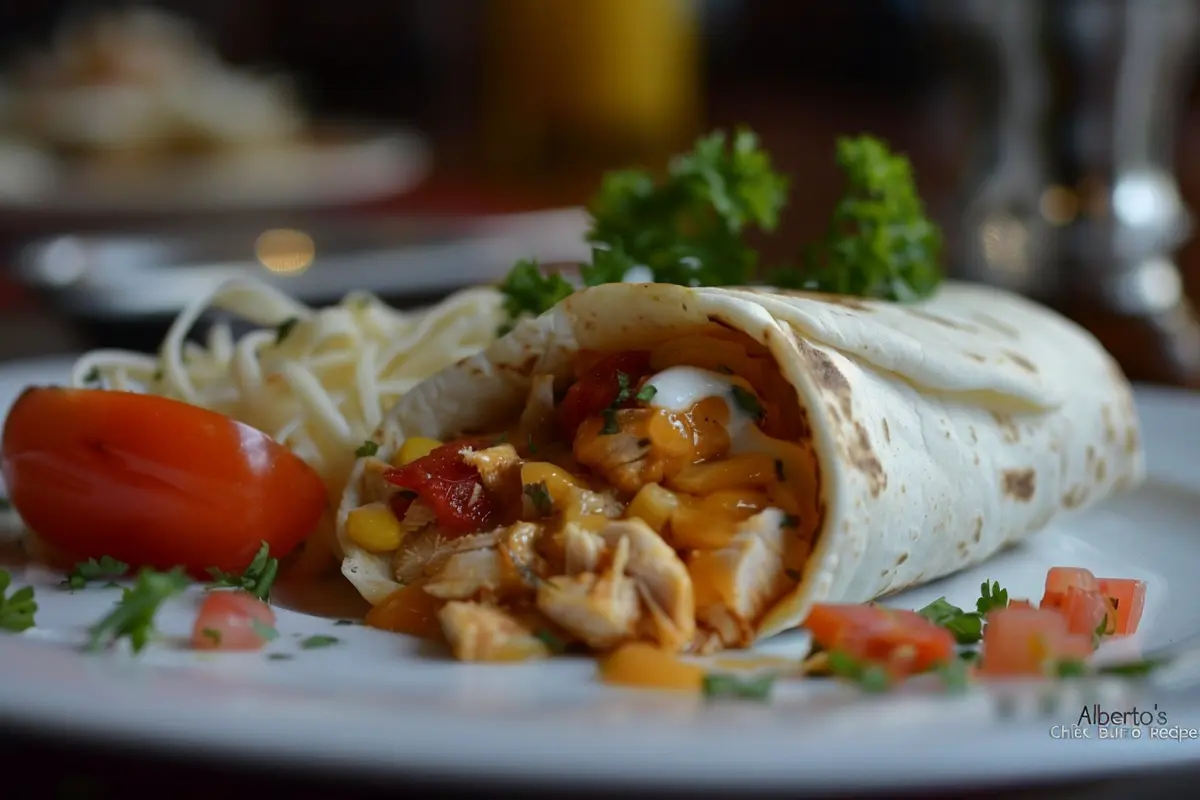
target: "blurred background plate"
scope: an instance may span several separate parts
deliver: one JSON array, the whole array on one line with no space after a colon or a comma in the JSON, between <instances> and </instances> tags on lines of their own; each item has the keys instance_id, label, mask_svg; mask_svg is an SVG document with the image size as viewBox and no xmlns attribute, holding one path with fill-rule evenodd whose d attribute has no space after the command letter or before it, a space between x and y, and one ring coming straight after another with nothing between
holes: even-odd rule
<instances>
[{"instance_id":1,"label":"blurred background plate","mask_svg":"<svg viewBox=\"0 0 1200 800\"><path fill-rule=\"evenodd\" d=\"M329 207L360 203L396 195L413 187L429 173L431 160L425 139L411 130L354 123L329 123L316 126L303 138L266 147L223 150L193 155L152 156L139 153L90 157L85 160L60 160L21 143L0 143L0 213L136 215L156 216L202 212Z\"/></svg>"}]
</instances>

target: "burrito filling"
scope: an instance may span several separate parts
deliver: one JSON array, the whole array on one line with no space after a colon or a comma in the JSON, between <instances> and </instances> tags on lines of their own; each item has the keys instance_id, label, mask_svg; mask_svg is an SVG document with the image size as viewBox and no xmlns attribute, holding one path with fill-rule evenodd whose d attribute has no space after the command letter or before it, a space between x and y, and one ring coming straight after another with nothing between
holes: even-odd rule
<instances>
[{"instance_id":1,"label":"burrito filling","mask_svg":"<svg viewBox=\"0 0 1200 800\"><path fill-rule=\"evenodd\" d=\"M571 376L535 375L520 418L491 431L469 432L447 442L415 437L403 441L389 460L371 459L361 477L363 505L349 512L345 530L350 541L371 552L389 554L395 579L404 587L375 607L367 621L391 630L444 638L458 659L470 661L524 660L568 649L601 652L638 640L675 652L705 653L750 645L765 613L799 583L817 531L817 467L798 400L766 348L741 334L719 328L711 333L671 339L648 350L579 353Z\"/></svg>"}]
</instances>

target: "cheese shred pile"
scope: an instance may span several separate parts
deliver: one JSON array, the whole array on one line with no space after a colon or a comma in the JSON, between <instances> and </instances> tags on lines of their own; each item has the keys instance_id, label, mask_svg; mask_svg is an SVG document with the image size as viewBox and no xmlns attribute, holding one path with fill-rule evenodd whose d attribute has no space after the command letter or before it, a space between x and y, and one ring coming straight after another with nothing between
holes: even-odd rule
<instances>
[{"instance_id":1,"label":"cheese shred pile","mask_svg":"<svg viewBox=\"0 0 1200 800\"><path fill-rule=\"evenodd\" d=\"M505 318L501 295L492 288L471 288L456 293L434 306L410 312L397 311L368 293L351 293L335 306L313 310L257 279L240 278L226 281L185 308L171 326L156 356L110 349L90 351L74 363L71 385L143 392L173 398L224 414L270 434L314 468L324 481L335 510L359 448L368 441L390 406L417 382L491 344ZM305 547L301 561L317 570L337 556L332 509ZM208 329L203 346L188 337L203 316L224 312ZM255 327L235 338L231 315Z\"/></svg>"}]
</instances>

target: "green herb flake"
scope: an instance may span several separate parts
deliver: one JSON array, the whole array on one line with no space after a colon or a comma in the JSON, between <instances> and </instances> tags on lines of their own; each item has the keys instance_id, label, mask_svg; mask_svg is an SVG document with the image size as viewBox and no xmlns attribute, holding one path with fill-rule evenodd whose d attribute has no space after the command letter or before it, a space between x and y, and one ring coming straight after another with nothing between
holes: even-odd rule
<instances>
[{"instance_id":1,"label":"green herb flake","mask_svg":"<svg viewBox=\"0 0 1200 800\"><path fill-rule=\"evenodd\" d=\"M291 317L282 322L277 328L276 337L276 345L282 344L292 332L299 322L298 317Z\"/></svg>"},{"instance_id":2,"label":"green herb flake","mask_svg":"<svg viewBox=\"0 0 1200 800\"><path fill-rule=\"evenodd\" d=\"M338 644L341 640L336 637L325 635L312 635L301 640L298 644L300 648L305 650L325 648Z\"/></svg>"},{"instance_id":3,"label":"green herb flake","mask_svg":"<svg viewBox=\"0 0 1200 800\"><path fill-rule=\"evenodd\" d=\"M367 440L360 445L355 452L355 456L358 458L371 457L376 455L379 449L379 444L373 441Z\"/></svg>"},{"instance_id":4,"label":"green herb flake","mask_svg":"<svg viewBox=\"0 0 1200 800\"><path fill-rule=\"evenodd\" d=\"M756 420L760 420L764 417L764 412L757 398L754 393L738 385L733 385L731 391L733 399L738 408Z\"/></svg>"},{"instance_id":5,"label":"green herb flake","mask_svg":"<svg viewBox=\"0 0 1200 800\"><path fill-rule=\"evenodd\" d=\"M613 435L620 432L620 427L618 423L617 414L615 410L610 408L605 410L602 414L603 424L599 434L604 435Z\"/></svg>"},{"instance_id":6,"label":"green herb flake","mask_svg":"<svg viewBox=\"0 0 1200 800\"><path fill-rule=\"evenodd\" d=\"M210 641L215 645L219 646L222 640L222 636L219 630L211 628L204 628L201 632L202 636Z\"/></svg>"},{"instance_id":7,"label":"green herb flake","mask_svg":"<svg viewBox=\"0 0 1200 800\"><path fill-rule=\"evenodd\" d=\"M99 559L91 558L76 564L68 574L63 584L73 590L83 589L89 581L118 578L125 576L129 570L129 565L106 555Z\"/></svg>"},{"instance_id":8,"label":"green herb flake","mask_svg":"<svg viewBox=\"0 0 1200 800\"><path fill-rule=\"evenodd\" d=\"M649 404L657 394L657 387L652 384L646 384L636 393L636 400L643 403Z\"/></svg>"},{"instance_id":9,"label":"green herb flake","mask_svg":"<svg viewBox=\"0 0 1200 800\"><path fill-rule=\"evenodd\" d=\"M512 322L524 316L537 316L551 308L574 291L574 287L559 274L544 274L536 261L525 259L516 264L499 287L499 291L504 296L503 307L510 321L502 328L502 335L512 329Z\"/></svg>"},{"instance_id":10,"label":"green herb flake","mask_svg":"<svg viewBox=\"0 0 1200 800\"><path fill-rule=\"evenodd\" d=\"M273 641L279 637L278 630L274 627L263 622L257 619L251 619L250 624L253 631L261 638L267 642Z\"/></svg>"},{"instance_id":11,"label":"green herb flake","mask_svg":"<svg viewBox=\"0 0 1200 800\"><path fill-rule=\"evenodd\" d=\"M101 378L99 370L97 367L93 366L85 375L82 382L86 385L92 385L101 383Z\"/></svg>"},{"instance_id":12,"label":"green herb flake","mask_svg":"<svg viewBox=\"0 0 1200 800\"><path fill-rule=\"evenodd\" d=\"M726 673L708 673L703 676L702 693L705 698L710 700L723 699L741 699L763 701L770 700L776 677L772 674L750 677L744 677Z\"/></svg>"},{"instance_id":13,"label":"green herb flake","mask_svg":"<svg viewBox=\"0 0 1200 800\"><path fill-rule=\"evenodd\" d=\"M1076 659L1065 659L1053 664L1050 672L1054 677L1063 678L1072 678L1083 677L1089 674L1088 666L1084 661Z\"/></svg>"},{"instance_id":14,"label":"green herb flake","mask_svg":"<svg viewBox=\"0 0 1200 800\"><path fill-rule=\"evenodd\" d=\"M33 586L26 586L15 590L11 595L5 596L12 582L12 575L7 570L0 570L0 630L12 633L18 633L33 627L35 623L35 615L38 609Z\"/></svg>"},{"instance_id":15,"label":"green herb flake","mask_svg":"<svg viewBox=\"0 0 1200 800\"><path fill-rule=\"evenodd\" d=\"M336 626L351 626L360 625L363 624L359 621L348 619L340 619L332 623Z\"/></svg>"},{"instance_id":16,"label":"green herb flake","mask_svg":"<svg viewBox=\"0 0 1200 800\"><path fill-rule=\"evenodd\" d=\"M120 600L114 605L113 609L90 628L87 649L94 652L110 647L121 638L128 638L134 653L139 653L145 646L153 632L153 620L162 605L167 599L184 591L189 582L182 567L177 567L167 572L160 572L145 567L139 572L134 587L125 589Z\"/></svg>"},{"instance_id":17,"label":"green herb flake","mask_svg":"<svg viewBox=\"0 0 1200 800\"><path fill-rule=\"evenodd\" d=\"M545 644L548 650L552 653L563 653L566 649L566 643L552 632L543 628L535 631L534 636Z\"/></svg>"},{"instance_id":18,"label":"green herb flake","mask_svg":"<svg viewBox=\"0 0 1200 800\"><path fill-rule=\"evenodd\" d=\"M883 668L876 664L864 663L841 651L830 651L828 655L828 664L830 672L839 677L857 684L867 692L876 693L888 690L891 686L891 678Z\"/></svg>"},{"instance_id":19,"label":"green herb flake","mask_svg":"<svg viewBox=\"0 0 1200 800\"><path fill-rule=\"evenodd\" d=\"M6 497L0 494L0 512L11 511L12 507L11 501Z\"/></svg>"},{"instance_id":20,"label":"green herb flake","mask_svg":"<svg viewBox=\"0 0 1200 800\"><path fill-rule=\"evenodd\" d=\"M956 693L964 691L969 684L970 673L968 663L960 659L954 659L938 666L935 670L941 681L944 688L949 692Z\"/></svg>"},{"instance_id":21,"label":"green herb flake","mask_svg":"<svg viewBox=\"0 0 1200 800\"><path fill-rule=\"evenodd\" d=\"M273 661L280 661L291 660L295 657L292 654L275 652L277 653L270 653L267 655L267 659Z\"/></svg>"},{"instance_id":22,"label":"green herb flake","mask_svg":"<svg viewBox=\"0 0 1200 800\"><path fill-rule=\"evenodd\" d=\"M538 450L534 442L532 433L528 435L526 448L529 454L536 454Z\"/></svg>"},{"instance_id":23,"label":"green herb flake","mask_svg":"<svg viewBox=\"0 0 1200 800\"><path fill-rule=\"evenodd\" d=\"M922 617L952 633L959 644L973 644L978 642L982 639L983 620L982 616L975 612L966 612L946 601L946 597L941 597L918 611Z\"/></svg>"},{"instance_id":24,"label":"green herb flake","mask_svg":"<svg viewBox=\"0 0 1200 800\"><path fill-rule=\"evenodd\" d=\"M225 572L217 568L211 568L207 571L213 579L213 586L242 589L265 601L269 600L271 590L279 569L278 560L270 556L269 545L264 540L250 564L240 574L233 572Z\"/></svg>"},{"instance_id":25,"label":"green herb flake","mask_svg":"<svg viewBox=\"0 0 1200 800\"><path fill-rule=\"evenodd\" d=\"M553 502L548 490L546 483L544 481L531 484L524 485L524 493L530 500L538 514L544 517L549 516L553 513Z\"/></svg>"},{"instance_id":26,"label":"green herb flake","mask_svg":"<svg viewBox=\"0 0 1200 800\"><path fill-rule=\"evenodd\" d=\"M989 582L985 580L981 585L981 596L976 601L976 608L979 615L984 616L991 611L1008 607L1009 601L1008 592L996 582Z\"/></svg>"}]
</instances>

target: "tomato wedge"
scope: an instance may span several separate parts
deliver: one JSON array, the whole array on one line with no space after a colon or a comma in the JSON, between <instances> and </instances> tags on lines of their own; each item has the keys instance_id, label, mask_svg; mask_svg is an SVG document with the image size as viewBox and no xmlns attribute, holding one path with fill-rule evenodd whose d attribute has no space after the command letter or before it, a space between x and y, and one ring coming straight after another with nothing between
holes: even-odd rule
<instances>
[{"instance_id":1,"label":"tomato wedge","mask_svg":"<svg viewBox=\"0 0 1200 800\"><path fill-rule=\"evenodd\" d=\"M577 430L584 420L600 413L613 405L621 390L621 375L625 375L628 385L632 389L640 379L650 371L650 355L648 351L623 351L603 356L581 376L568 390L557 412L560 432L566 442L573 441ZM637 403L631 396L620 407L633 407Z\"/></svg>"},{"instance_id":2,"label":"tomato wedge","mask_svg":"<svg viewBox=\"0 0 1200 800\"><path fill-rule=\"evenodd\" d=\"M319 476L298 457L260 431L222 415L172 399L134 393L87 389L31 388L15 402L5 422L0 447L0 463L11 502L25 523L51 545L73 559L112 557L131 565L168 569L179 564L200 579L213 567L228 571L245 568L264 540L277 558L290 551L316 528L327 505L327 492Z\"/></svg>"},{"instance_id":3,"label":"tomato wedge","mask_svg":"<svg viewBox=\"0 0 1200 800\"><path fill-rule=\"evenodd\" d=\"M461 454L465 450L483 449L491 445L489 441L468 439L453 442L440 446L424 456L402 467L387 469L382 477L391 484L416 493L434 511L440 531L447 534L464 535L487 529L496 524L501 504L484 485L478 470L464 461ZM403 496L398 504L392 504L393 511L407 510Z\"/></svg>"},{"instance_id":4,"label":"tomato wedge","mask_svg":"<svg viewBox=\"0 0 1200 800\"><path fill-rule=\"evenodd\" d=\"M1146 595L1146 587L1145 582L1131 579L1102 578L1098 580L1098 592L1108 598L1116 614L1112 635L1131 635L1136 633L1144 610Z\"/></svg>"},{"instance_id":5,"label":"tomato wedge","mask_svg":"<svg viewBox=\"0 0 1200 800\"><path fill-rule=\"evenodd\" d=\"M1039 608L1061 608L1066 599L1067 590L1072 587L1085 592L1093 592L1098 590L1099 584L1093 573L1086 569L1073 567L1052 567L1047 574L1044 594Z\"/></svg>"},{"instance_id":6,"label":"tomato wedge","mask_svg":"<svg viewBox=\"0 0 1200 800\"><path fill-rule=\"evenodd\" d=\"M816 604L803 625L812 633L814 643L829 651L840 651L859 660L883 665L896 678L922 672L953 659L956 654L956 643L951 633L913 611L892 609L880 606L856 604Z\"/></svg>"},{"instance_id":7,"label":"tomato wedge","mask_svg":"<svg viewBox=\"0 0 1200 800\"><path fill-rule=\"evenodd\" d=\"M1065 659L1087 659L1093 652L1092 635L1088 634L1072 634L1069 630L1066 616L1055 610L1018 608L1008 607L988 613L983 639L979 674L999 677L1010 676L1044 675L1049 665Z\"/></svg>"},{"instance_id":8,"label":"tomato wedge","mask_svg":"<svg viewBox=\"0 0 1200 800\"><path fill-rule=\"evenodd\" d=\"M193 627L191 639L193 647L197 649L228 650L258 650L274 637L275 615L272 609L264 602L244 591L215 591L209 593L202 604Z\"/></svg>"}]
</instances>

